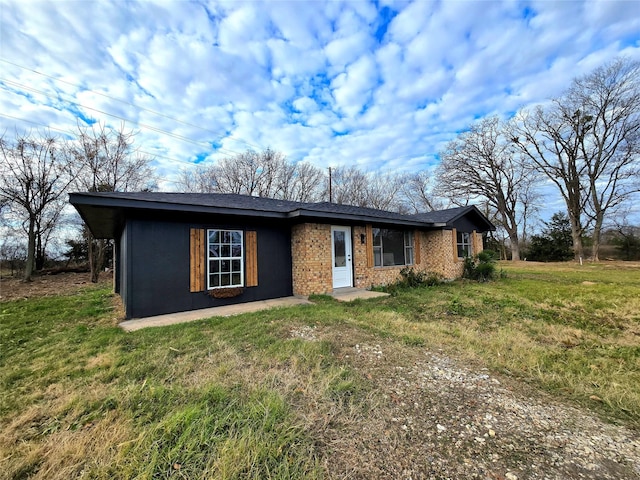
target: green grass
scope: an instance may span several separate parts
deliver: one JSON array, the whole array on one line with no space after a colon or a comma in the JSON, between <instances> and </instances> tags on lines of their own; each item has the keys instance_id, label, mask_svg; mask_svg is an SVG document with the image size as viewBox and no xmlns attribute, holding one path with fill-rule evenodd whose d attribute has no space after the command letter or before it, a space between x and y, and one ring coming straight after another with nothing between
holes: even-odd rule
<instances>
[{"instance_id":1,"label":"green grass","mask_svg":"<svg viewBox=\"0 0 640 480\"><path fill-rule=\"evenodd\" d=\"M340 425L366 421L367 413L379 401L371 375L355 368L341 353L362 340L384 344L384 348L437 349L515 378L637 429L640 423L640 268L617 265L501 264L508 276L494 283L455 282L430 288L398 289L393 297L343 304L323 295L312 297L316 304L126 333L116 327L113 297L106 289L89 288L72 295L0 303L0 478L170 478L323 478L325 464L335 452L326 451L317 441L328 421ZM291 336L292 329L315 325L324 333L314 342Z\"/></svg>"},{"instance_id":2,"label":"green grass","mask_svg":"<svg viewBox=\"0 0 640 480\"><path fill-rule=\"evenodd\" d=\"M380 334L423 339L428 347L443 348L481 363L491 368L526 380L563 397L567 397L611 417L624 420L637 427L640 423L640 268L606 264L587 264L581 267L573 264L504 264L501 265L508 277L493 283L456 282L433 289L408 290L380 304L384 308L376 322L357 321L365 328L378 330Z\"/></svg>"},{"instance_id":3,"label":"green grass","mask_svg":"<svg viewBox=\"0 0 640 480\"><path fill-rule=\"evenodd\" d=\"M313 442L287 397L308 384L317 384L319 400L333 401L334 388L328 384L323 390L322 381L344 368L323 366L321 378L316 378L328 345L321 342L301 344L279 335L266 314L263 318L226 318L128 334L113 326L110 316L111 295L103 290L88 290L77 295L2 303L0 348L0 440L1 478L74 478L83 474L93 478L275 478L321 478ZM283 385L275 385L285 357L297 367Z\"/></svg>"}]
</instances>

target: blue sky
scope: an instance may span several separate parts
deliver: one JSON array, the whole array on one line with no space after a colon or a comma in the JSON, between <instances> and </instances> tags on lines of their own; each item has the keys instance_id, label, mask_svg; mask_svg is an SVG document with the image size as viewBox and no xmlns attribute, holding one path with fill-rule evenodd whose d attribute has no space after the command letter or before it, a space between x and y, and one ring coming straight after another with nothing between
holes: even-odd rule
<instances>
[{"instance_id":1,"label":"blue sky","mask_svg":"<svg viewBox=\"0 0 640 480\"><path fill-rule=\"evenodd\" d=\"M177 170L249 149L272 148L283 152L292 161L309 161L319 167L357 165L368 171L416 171L436 166L438 150L476 119L494 113L506 118L522 107L535 105L561 93L574 78L621 54L640 60L640 1L441 1L348 1L198 2L176 1L0 1L0 127L2 132L46 125L57 131L70 131L79 119L117 125L125 118L129 126L140 131L136 141L142 151L155 155L162 189L171 190Z\"/></svg>"}]
</instances>

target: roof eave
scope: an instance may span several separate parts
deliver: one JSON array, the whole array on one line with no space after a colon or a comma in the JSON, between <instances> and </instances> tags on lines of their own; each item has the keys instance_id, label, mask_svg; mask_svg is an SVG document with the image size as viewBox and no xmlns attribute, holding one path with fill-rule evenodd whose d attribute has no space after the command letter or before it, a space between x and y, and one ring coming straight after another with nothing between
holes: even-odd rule
<instances>
[{"instance_id":1,"label":"roof eave","mask_svg":"<svg viewBox=\"0 0 640 480\"><path fill-rule=\"evenodd\" d=\"M331 220L341 220L377 224L411 226L421 228L444 226L444 225L411 220L397 219L344 213L315 211L306 209L298 209L289 213L288 218L303 218Z\"/></svg>"},{"instance_id":2,"label":"roof eave","mask_svg":"<svg viewBox=\"0 0 640 480\"><path fill-rule=\"evenodd\" d=\"M108 208L120 208L142 210L153 210L176 211L195 213L214 213L222 215L231 215L253 217L287 218L288 212L280 212L240 208L190 204L186 203L173 203L150 200L132 199L122 199L110 197L103 197L81 194L83 193L71 193L69 197L69 202L75 206L80 204Z\"/></svg>"}]
</instances>

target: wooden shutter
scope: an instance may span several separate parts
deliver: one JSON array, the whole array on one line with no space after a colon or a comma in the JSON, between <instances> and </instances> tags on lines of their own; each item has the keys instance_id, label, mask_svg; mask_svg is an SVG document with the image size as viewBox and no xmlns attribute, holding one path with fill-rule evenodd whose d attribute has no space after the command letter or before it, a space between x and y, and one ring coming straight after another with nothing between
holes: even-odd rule
<instances>
[{"instance_id":1,"label":"wooden shutter","mask_svg":"<svg viewBox=\"0 0 640 480\"><path fill-rule=\"evenodd\" d=\"M205 290L206 255L205 234L205 230L192 228L190 231L190 292L200 292Z\"/></svg>"},{"instance_id":2,"label":"wooden shutter","mask_svg":"<svg viewBox=\"0 0 640 480\"><path fill-rule=\"evenodd\" d=\"M372 224L366 224L366 259L367 267L370 268L374 266L373 242Z\"/></svg>"},{"instance_id":3,"label":"wooden shutter","mask_svg":"<svg viewBox=\"0 0 640 480\"><path fill-rule=\"evenodd\" d=\"M474 256L480 252L476 249L477 245L476 244L476 230L473 230L469 240L470 242L470 250L471 256Z\"/></svg>"},{"instance_id":4,"label":"wooden shutter","mask_svg":"<svg viewBox=\"0 0 640 480\"><path fill-rule=\"evenodd\" d=\"M453 257L454 261L457 261L459 257L458 258L457 239L457 230L454 228L452 231L453 251Z\"/></svg>"},{"instance_id":5,"label":"wooden shutter","mask_svg":"<svg viewBox=\"0 0 640 480\"><path fill-rule=\"evenodd\" d=\"M245 254L246 276L246 287L253 287L258 285L258 264L257 241L257 231L245 231Z\"/></svg>"},{"instance_id":6,"label":"wooden shutter","mask_svg":"<svg viewBox=\"0 0 640 480\"><path fill-rule=\"evenodd\" d=\"M414 233L414 262L417 266L421 263L420 252L420 238L421 232L417 230Z\"/></svg>"}]
</instances>

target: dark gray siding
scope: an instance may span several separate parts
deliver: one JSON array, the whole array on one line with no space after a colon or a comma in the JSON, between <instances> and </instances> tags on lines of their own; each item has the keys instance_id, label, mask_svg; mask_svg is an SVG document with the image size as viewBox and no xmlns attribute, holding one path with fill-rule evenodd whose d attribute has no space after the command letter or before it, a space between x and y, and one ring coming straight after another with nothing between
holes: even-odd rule
<instances>
[{"instance_id":1,"label":"dark gray siding","mask_svg":"<svg viewBox=\"0 0 640 480\"><path fill-rule=\"evenodd\" d=\"M473 222L469 218L465 216L458 219L453 225L456 230L460 232L465 232L470 233L475 230L480 232L480 228Z\"/></svg>"},{"instance_id":2,"label":"dark gray siding","mask_svg":"<svg viewBox=\"0 0 640 480\"><path fill-rule=\"evenodd\" d=\"M163 221L156 218L140 219L129 218L127 222L121 243L126 254L122 255L123 275L121 287L127 318L136 318L223 305L275 298L292 295L292 281L290 227L286 226L250 225L198 219L192 222ZM234 298L218 299L210 297L206 291L193 293L189 292L189 228L231 228L256 231L258 244L258 287L245 287L242 294ZM126 286L134 286L129 291Z\"/></svg>"},{"instance_id":3,"label":"dark gray siding","mask_svg":"<svg viewBox=\"0 0 640 480\"><path fill-rule=\"evenodd\" d=\"M126 223L120 235L118 255L119 261L117 266L116 275L119 280L119 292L126 310L127 302L130 296L129 293L129 288L130 284L128 280L129 264L128 265L129 250L130 246L128 243L127 227Z\"/></svg>"}]
</instances>

